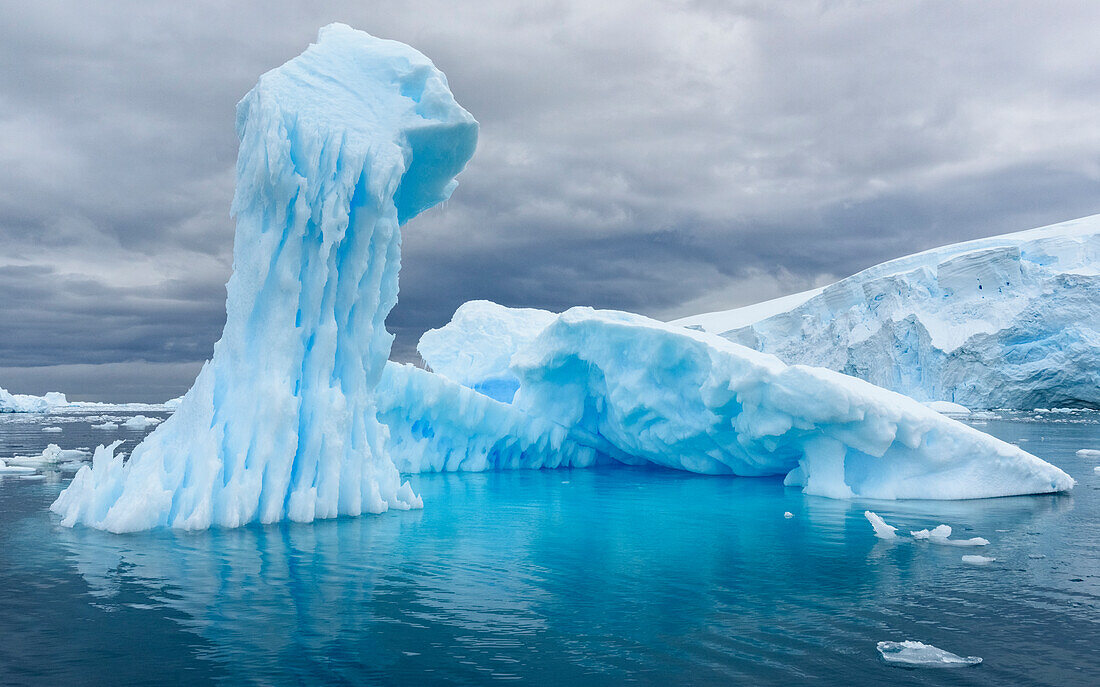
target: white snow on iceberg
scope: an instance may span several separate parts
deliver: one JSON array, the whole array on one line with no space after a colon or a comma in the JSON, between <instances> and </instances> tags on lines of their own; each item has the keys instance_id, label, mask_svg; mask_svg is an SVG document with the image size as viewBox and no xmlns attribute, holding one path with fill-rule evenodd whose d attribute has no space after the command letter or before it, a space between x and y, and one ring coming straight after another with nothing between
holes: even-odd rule
<instances>
[{"instance_id":1,"label":"white snow on iceberg","mask_svg":"<svg viewBox=\"0 0 1100 687\"><path fill-rule=\"evenodd\" d=\"M925 401L951 401L974 409L1100 406L1100 215L1041 228L946 246L880 264L826 287L738 309L681 318L673 324L696 327L779 357L786 362L828 367Z\"/></svg>"},{"instance_id":2,"label":"white snow on iceberg","mask_svg":"<svg viewBox=\"0 0 1100 687\"><path fill-rule=\"evenodd\" d=\"M298 57L265 74L237 107L237 132L240 139L234 212L237 218L233 274L227 287L227 323L213 355L175 412L135 448L128 463L102 446L52 506L66 525L82 524L117 532L168 526L190 529L289 519L300 521L422 506L384 451L385 431L376 418L374 394L393 342L383 323L397 299L401 223L449 197L476 144L477 122L453 100L445 78L426 57L409 47L336 24L321 29L318 41Z\"/></svg>"}]
</instances>

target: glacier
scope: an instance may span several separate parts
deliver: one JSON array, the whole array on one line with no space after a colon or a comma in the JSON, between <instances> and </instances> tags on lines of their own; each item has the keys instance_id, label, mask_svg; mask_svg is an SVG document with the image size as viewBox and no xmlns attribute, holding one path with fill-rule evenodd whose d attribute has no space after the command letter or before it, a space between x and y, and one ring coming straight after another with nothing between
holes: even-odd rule
<instances>
[{"instance_id":1,"label":"glacier","mask_svg":"<svg viewBox=\"0 0 1100 687\"><path fill-rule=\"evenodd\" d=\"M882 263L826 287L728 311L701 314L676 320L674 324L710 332L793 363L821 366L858 377L923 401L949 401L972 409L1078 407L1100 408L1100 214L1045 227L950 245Z\"/></svg>"},{"instance_id":2,"label":"glacier","mask_svg":"<svg viewBox=\"0 0 1100 687\"><path fill-rule=\"evenodd\" d=\"M516 390L512 404L516 425L530 432L529 418L547 420L564 429L569 442L596 451L594 462L605 460L634 465L646 464L701 473L751 476L784 475L787 484L802 487L805 493L833 497L955 499L1058 492L1072 488L1074 481L1063 471L1014 446L958 422L910 398L827 369L793 365L711 334L690 330L633 314L576 307L558 315L546 312L541 330L529 313L508 314L508 308L482 301L467 303L450 323L434 331L427 364L435 370L435 351L447 351L442 366L448 375L467 380L464 403L433 403L430 412L413 402L397 402L384 419L396 436L429 436L440 426L448 433L457 425L473 430L470 408L508 406L474 390L486 380L514 379ZM479 459L465 465L426 450L403 461L403 471L501 467L500 461ZM495 326L520 330L497 337L500 347L488 351L479 346ZM417 371L418 384L454 387L452 379ZM537 450L512 463L538 468ZM518 345L508 356L505 344ZM423 389L406 394L416 398Z\"/></svg>"},{"instance_id":3,"label":"glacier","mask_svg":"<svg viewBox=\"0 0 1100 687\"><path fill-rule=\"evenodd\" d=\"M164 526L192 529L288 519L299 521L421 507L421 502L384 450L387 430L378 422L374 391L383 374L392 340L383 323L397 299L401 224L449 197L477 142L478 122L455 102L444 76L424 55L401 43L379 39L337 23L320 30L317 42L296 58L265 74L237 106L236 130L241 143L236 170L234 268L227 289L225 329L209 360L173 415L157 427L125 460L110 447L101 447L52 506L66 526L81 524L118 533Z\"/></svg>"}]
</instances>

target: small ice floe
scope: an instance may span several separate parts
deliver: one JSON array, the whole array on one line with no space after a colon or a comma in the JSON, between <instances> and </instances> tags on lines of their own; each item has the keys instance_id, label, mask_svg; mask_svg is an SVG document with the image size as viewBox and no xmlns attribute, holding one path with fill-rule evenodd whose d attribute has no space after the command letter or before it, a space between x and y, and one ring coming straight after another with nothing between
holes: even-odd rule
<instances>
[{"instance_id":1,"label":"small ice floe","mask_svg":"<svg viewBox=\"0 0 1100 687\"><path fill-rule=\"evenodd\" d=\"M6 461L11 465L27 467L33 472L35 468L53 465L68 461L81 460L89 455L89 451L77 449L62 449L56 444L51 443L39 455L29 456L15 456Z\"/></svg>"},{"instance_id":2,"label":"small ice floe","mask_svg":"<svg viewBox=\"0 0 1100 687\"><path fill-rule=\"evenodd\" d=\"M161 419L147 417L139 414L130 418L123 422L121 426L127 429L136 429L141 430L161 422Z\"/></svg>"},{"instance_id":3,"label":"small ice floe","mask_svg":"<svg viewBox=\"0 0 1100 687\"><path fill-rule=\"evenodd\" d=\"M95 429L111 430L118 429L119 426L116 422L107 421L101 424L94 424L90 426Z\"/></svg>"},{"instance_id":4,"label":"small ice floe","mask_svg":"<svg viewBox=\"0 0 1100 687\"><path fill-rule=\"evenodd\" d=\"M34 467L22 466L10 466L2 460L0 460L0 475L6 474L17 475L30 474L35 472Z\"/></svg>"},{"instance_id":5,"label":"small ice floe","mask_svg":"<svg viewBox=\"0 0 1100 687\"><path fill-rule=\"evenodd\" d=\"M897 528L887 524L882 518L875 513L868 510L863 513L872 526L876 537L886 540L895 539Z\"/></svg>"},{"instance_id":6,"label":"small ice floe","mask_svg":"<svg viewBox=\"0 0 1100 687\"><path fill-rule=\"evenodd\" d=\"M1028 557L1030 559L1036 559L1034 560L1042 559L1046 558L1045 554L1029 554Z\"/></svg>"},{"instance_id":7,"label":"small ice floe","mask_svg":"<svg viewBox=\"0 0 1100 687\"><path fill-rule=\"evenodd\" d=\"M1099 474L1100 474L1100 466L1093 467L1094 473Z\"/></svg>"},{"instance_id":8,"label":"small ice floe","mask_svg":"<svg viewBox=\"0 0 1100 687\"><path fill-rule=\"evenodd\" d=\"M931 401L923 403L926 406L942 414L952 416L967 416L971 414L970 409L962 405L947 401Z\"/></svg>"},{"instance_id":9,"label":"small ice floe","mask_svg":"<svg viewBox=\"0 0 1100 687\"><path fill-rule=\"evenodd\" d=\"M785 511L787 512L784 512L783 517L786 519L790 519L794 517L793 513L789 511Z\"/></svg>"},{"instance_id":10,"label":"small ice floe","mask_svg":"<svg viewBox=\"0 0 1100 687\"><path fill-rule=\"evenodd\" d=\"M963 555L961 560L965 563L970 565L983 566L995 561L996 558L978 555Z\"/></svg>"},{"instance_id":11,"label":"small ice floe","mask_svg":"<svg viewBox=\"0 0 1100 687\"><path fill-rule=\"evenodd\" d=\"M1085 458L1100 459L1100 450L1096 449L1081 449L1076 452L1076 456L1081 458Z\"/></svg>"},{"instance_id":12,"label":"small ice floe","mask_svg":"<svg viewBox=\"0 0 1100 687\"><path fill-rule=\"evenodd\" d=\"M913 538L917 540L926 540L935 544L965 547L976 546L985 546L989 544L988 540L982 537L978 537L962 540L955 540L949 539L952 533L952 528L944 523L930 530L926 529L918 531L911 531L910 533Z\"/></svg>"},{"instance_id":13,"label":"small ice floe","mask_svg":"<svg viewBox=\"0 0 1100 687\"><path fill-rule=\"evenodd\" d=\"M42 429L43 432L52 433L59 433L63 431L62 427L53 426L49 427L46 427Z\"/></svg>"},{"instance_id":14,"label":"small ice floe","mask_svg":"<svg viewBox=\"0 0 1100 687\"><path fill-rule=\"evenodd\" d=\"M917 641L906 641L898 642L882 641L877 644L877 648L885 661L895 664L917 667L960 667L981 664L982 658L974 656L963 657L927 644Z\"/></svg>"}]
</instances>

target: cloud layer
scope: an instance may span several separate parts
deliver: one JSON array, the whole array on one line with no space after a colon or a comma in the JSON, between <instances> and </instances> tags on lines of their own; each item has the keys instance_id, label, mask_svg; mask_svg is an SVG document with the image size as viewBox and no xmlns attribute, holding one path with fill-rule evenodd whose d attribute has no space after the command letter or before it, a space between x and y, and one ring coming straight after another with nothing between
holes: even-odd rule
<instances>
[{"instance_id":1,"label":"cloud layer","mask_svg":"<svg viewBox=\"0 0 1100 687\"><path fill-rule=\"evenodd\" d=\"M394 357L410 358L420 331L444 323L459 303L474 298L556 309L582 303L667 317L751 302L831 281L876 262L924 248L1100 212L1100 54L1093 48L1100 17L1097 3L820 2L394 3L154 3L0 2L0 262L0 371L0 384L24 393L64 387L61 371L102 364L103 374L82 373L80 396L149 401L184 391L196 363L209 356L224 319L224 285L231 267L235 103L262 73L299 53L324 23L339 21L419 47L447 73L456 97L483 124L480 147L452 201L414 221L405 230L401 301L388 322L398 336Z\"/></svg>"}]
</instances>

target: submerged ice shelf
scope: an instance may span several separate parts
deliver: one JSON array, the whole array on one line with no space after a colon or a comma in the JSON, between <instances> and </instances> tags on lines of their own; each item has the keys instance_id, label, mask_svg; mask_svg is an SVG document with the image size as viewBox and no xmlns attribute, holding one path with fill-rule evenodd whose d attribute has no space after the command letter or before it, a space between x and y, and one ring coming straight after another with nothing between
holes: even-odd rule
<instances>
[{"instance_id":1,"label":"submerged ice shelf","mask_svg":"<svg viewBox=\"0 0 1100 687\"><path fill-rule=\"evenodd\" d=\"M128 462L102 447L52 506L66 525L82 524L117 532L168 526L192 529L288 519L303 521L422 505L383 450L385 432L377 420L374 390L382 375L392 340L383 323L397 299L401 224L448 197L476 144L477 122L453 100L445 78L426 57L409 47L336 24L321 29L317 42L298 57L265 74L237 107L238 156L235 213L234 271L227 288L227 323L213 355L174 414L135 448Z\"/></svg>"}]
</instances>

